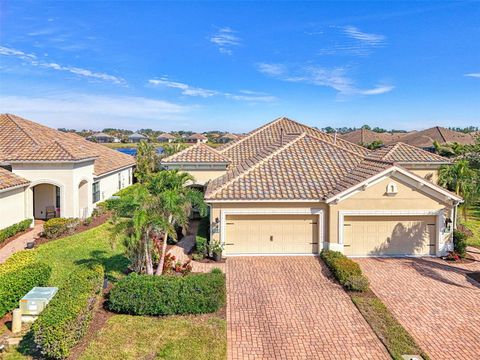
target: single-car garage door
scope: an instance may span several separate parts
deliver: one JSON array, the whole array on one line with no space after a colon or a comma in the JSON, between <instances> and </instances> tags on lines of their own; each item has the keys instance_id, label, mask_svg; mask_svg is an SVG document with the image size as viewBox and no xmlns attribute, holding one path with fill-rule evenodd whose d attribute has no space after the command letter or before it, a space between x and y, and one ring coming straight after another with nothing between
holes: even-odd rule
<instances>
[{"instance_id":1,"label":"single-car garage door","mask_svg":"<svg viewBox=\"0 0 480 360\"><path fill-rule=\"evenodd\" d=\"M344 220L344 252L347 256L404 255L435 255L436 219L434 216L390 216L346 216Z\"/></svg>"},{"instance_id":2,"label":"single-car garage door","mask_svg":"<svg viewBox=\"0 0 480 360\"><path fill-rule=\"evenodd\" d=\"M318 216L312 215L229 215L226 219L226 226L225 249L227 255L270 254L310 254L314 253L318 254Z\"/></svg>"}]
</instances>

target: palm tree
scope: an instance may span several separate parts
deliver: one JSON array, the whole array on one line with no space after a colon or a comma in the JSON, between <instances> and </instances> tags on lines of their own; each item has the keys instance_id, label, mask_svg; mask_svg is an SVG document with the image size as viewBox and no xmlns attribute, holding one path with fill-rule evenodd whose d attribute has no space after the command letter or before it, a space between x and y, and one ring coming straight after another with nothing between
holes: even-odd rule
<instances>
[{"instance_id":1,"label":"palm tree","mask_svg":"<svg viewBox=\"0 0 480 360\"><path fill-rule=\"evenodd\" d=\"M168 237L176 239L175 226L187 227L192 206L198 208L202 215L206 215L206 206L204 202L202 193L187 186L194 178L188 174L172 170L159 172L144 178L144 183L120 198L110 201L110 206L120 220L115 225L114 238L122 240L126 248L126 254L131 261L134 271L162 275ZM156 251L159 256L158 267L154 269L153 255Z\"/></svg>"},{"instance_id":2,"label":"palm tree","mask_svg":"<svg viewBox=\"0 0 480 360\"><path fill-rule=\"evenodd\" d=\"M137 162L136 171L136 176L139 182L142 183L153 173L158 170L158 156L156 152L154 145L145 141L141 141L138 145L137 149L136 164Z\"/></svg>"},{"instance_id":3,"label":"palm tree","mask_svg":"<svg viewBox=\"0 0 480 360\"><path fill-rule=\"evenodd\" d=\"M480 176L477 170L470 168L468 160L463 159L456 162L452 165L442 166L439 172L439 185L443 186L454 192L458 195L463 197L464 201L462 208L462 213L466 221L467 217L467 208L478 199L480 191Z\"/></svg>"}]
</instances>

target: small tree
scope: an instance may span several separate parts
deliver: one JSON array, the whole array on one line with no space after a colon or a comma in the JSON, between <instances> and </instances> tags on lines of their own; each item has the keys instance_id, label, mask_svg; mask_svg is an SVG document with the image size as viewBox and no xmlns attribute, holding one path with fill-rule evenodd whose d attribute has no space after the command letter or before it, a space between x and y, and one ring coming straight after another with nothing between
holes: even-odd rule
<instances>
[{"instance_id":1,"label":"small tree","mask_svg":"<svg viewBox=\"0 0 480 360\"><path fill-rule=\"evenodd\" d=\"M158 165L159 159L154 145L145 141L141 141L138 145L137 150L137 154L136 161L137 165L135 174L139 182L141 183L145 182L148 177L158 170Z\"/></svg>"}]
</instances>

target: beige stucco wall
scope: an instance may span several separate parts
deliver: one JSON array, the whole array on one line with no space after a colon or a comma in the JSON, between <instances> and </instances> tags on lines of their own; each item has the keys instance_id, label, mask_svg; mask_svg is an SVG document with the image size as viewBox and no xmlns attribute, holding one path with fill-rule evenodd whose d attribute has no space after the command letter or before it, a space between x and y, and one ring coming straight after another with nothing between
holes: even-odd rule
<instances>
[{"instance_id":1,"label":"beige stucco wall","mask_svg":"<svg viewBox=\"0 0 480 360\"><path fill-rule=\"evenodd\" d=\"M410 210L430 210L435 211L446 208L450 209L451 205L441 201L428 194L420 189L401 180L397 177L390 176L376 184L369 187L365 190L357 193L346 199L335 204L330 204L328 215L328 241L332 243L338 243L338 232L339 210L373 210L377 211ZM398 191L396 195L390 196L386 194L387 185L392 182L396 184Z\"/></svg>"},{"instance_id":2,"label":"beige stucco wall","mask_svg":"<svg viewBox=\"0 0 480 360\"><path fill-rule=\"evenodd\" d=\"M202 170L188 170L187 172L195 178L195 180L194 184L203 185L204 185L209 181L217 178L224 175L226 172L226 170L219 170L211 171L213 170L208 171Z\"/></svg>"},{"instance_id":3,"label":"beige stucco wall","mask_svg":"<svg viewBox=\"0 0 480 360\"><path fill-rule=\"evenodd\" d=\"M20 187L22 188L18 188L6 191L0 192L0 229L3 229L9 226L19 222L27 218L25 209L26 203L26 194L25 187Z\"/></svg>"},{"instance_id":4,"label":"beige stucco wall","mask_svg":"<svg viewBox=\"0 0 480 360\"><path fill-rule=\"evenodd\" d=\"M100 201L104 201L113 195L120 190L132 184L132 168L129 168L114 172L113 172L105 176L98 177L93 180L98 181L100 182ZM120 185L119 182L119 175L120 177ZM89 198L92 199L92 197Z\"/></svg>"}]
</instances>

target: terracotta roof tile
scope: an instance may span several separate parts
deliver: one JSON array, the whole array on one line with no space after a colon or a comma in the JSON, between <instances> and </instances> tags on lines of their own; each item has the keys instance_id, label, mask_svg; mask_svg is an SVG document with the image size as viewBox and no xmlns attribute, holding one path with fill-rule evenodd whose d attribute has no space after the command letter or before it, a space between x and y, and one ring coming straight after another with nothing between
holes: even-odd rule
<instances>
[{"instance_id":1,"label":"terracotta roof tile","mask_svg":"<svg viewBox=\"0 0 480 360\"><path fill-rule=\"evenodd\" d=\"M4 190L10 188L22 185L26 185L30 183L31 182L27 180L3 168L0 168L0 190Z\"/></svg>"},{"instance_id":2,"label":"terracotta roof tile","mask_svg":"<svg viewBox=\"0 0 480 360\"><path fill-rule=\"evenodd\" d=\"M426 151L420 148L400 142L395 144L382 147L372 152L368 156L369 158L374 159L387 161L401 163L442 163L446 164L450 163L450 160L437 154Z\"/></svg>"},{"instance_id":3,"label":"terracotta roof tile","mask_svg":"<svg viewBox=\"0 0 480 360\"><path fill-rule=\"evenodd\" d=\"M433 142L436 141L442 145L449 143L470 144L475 144L475 139L473 135L454 131L449 129L437 126L435 127L420 131L409 133L399 138L398 141L411 145L424 148L431 147L433 146Z\"/></svg>"},{"instance_id":4,"label":"terracotta roof tile","mask_svg":"<svg viewBox=\"0 0 480 360\"><path fill-rule=\"evenodd\" d=\"M365 129L359 129L343 134L339 135L341 139L360 145L369 144L375 141L381 141L385 144L388 144L392 142L396 141L406 134L404 133L390 133L386 132L382 133L375 132L371 130Z\"/></svg>"},{"instance_id":5,"label":"terracotta roof tile","mask_svg":"<svg viewBox=\"0 0 480 360\"><path fill-rule=\"evenodd\" d=\"M230 161L227 157L223 155L216 150L209 146L203 143L198 143L183 150L166 158L162 159L162 163L168 164L169 163L176 163L180 162L189 163L229 163Z\"/></svg>"},{"instance_id":6,"label":"terracotta roof tile","mask_svg":"<svg viewBox=\"0 0 480 360\"><path fill-rule=\"evenodd\" d=\"M0 114L0 127L2 130L0 133L0 161L8 162L13 161L78 161L88 159L94 159L94 175L100 175L124 167L135 164L134 158L130 156L108 148L102 145L91 142L73 133L65 133L22 118L11 114Z\"/></svg>"}]
</instances>

